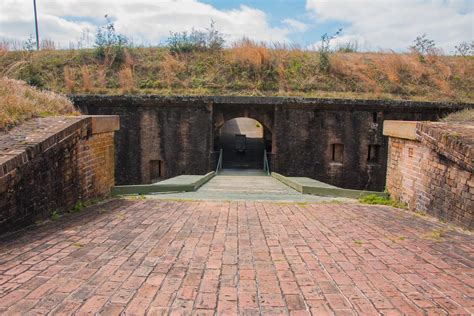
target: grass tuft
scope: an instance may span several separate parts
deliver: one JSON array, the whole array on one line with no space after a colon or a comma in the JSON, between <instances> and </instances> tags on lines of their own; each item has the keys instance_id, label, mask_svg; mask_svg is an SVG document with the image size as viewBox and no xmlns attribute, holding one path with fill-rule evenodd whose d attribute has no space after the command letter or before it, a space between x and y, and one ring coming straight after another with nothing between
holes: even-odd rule
<instances>
[{"instance_id":1,"label":"grass tuft","mask_svg":"<svg viewBox=\"0 0 474 316\"><path fill-rule=\"evenodd\" d=\"M71 212L74 213L78 213L82 212L82 210L87 206L81 201L79 201L72 207Z\"/></svg>"},{"instance_id":2,"label":"grass tuft","mask_svg":"<svg viewBox=\"0 0 474 316\"><path fill-rule=\"evenodd\" d=\"M397 208L406 208L406 206L404 203L398 202L386 197L379 196L375 194L369 194L359 199L360 202L364 204L377 205L382 205L391 206Z\"/></svg>"},{"instance_id":3,"label":"grass tuft","mask_svg":"<svg viewBox=\"0 0 474 316\"><path fill-rule=\"evenodd\" d=\"M441 229L437 229L431 232L426 236L428 239L432 239L438 241L442 240L445 236L448 231L447 229L443 229L439 228Z\"/></svg>"},{"instance_id":4,"label":"grass tuft","mask_svg":"<svg viewBox=\"0 0 474 316\"><path fill-rule=\"evenodd\" d=\"M59 219L60 217L60 215L58 211L53 211L51 215L51 220L55 221Z\"/></svg>"}]
</instances>

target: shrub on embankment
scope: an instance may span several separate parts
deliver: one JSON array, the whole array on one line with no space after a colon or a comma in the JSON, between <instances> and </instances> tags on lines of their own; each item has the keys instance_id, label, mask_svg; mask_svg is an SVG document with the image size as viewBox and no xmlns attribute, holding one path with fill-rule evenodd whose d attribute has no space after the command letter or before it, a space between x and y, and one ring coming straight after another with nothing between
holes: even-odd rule
<instances>
[{"instance_id":1,"label":"shrub on embankment","mask_svg":"<svg viewBox=\"0 0 474 316\"><path fill-rule=\"evenodd\" d=\"M118 62L112 58L99 58L94 49L68 50L54 50L34 52L6 51L0 54L0 75L24 80L34 85L63 93L127 94L132 93L148 94L227 95L254 95L397 99L473 102L474 98L474 58L470 56L446 56L435 52L421 59L418 53L371 52L365 53L340 51L329 54L330 67L323 71L320 66L320 53L282 45L266 45L245 39L227 48L213 50L177 52L165 47L143 48L124 48L123 58Z\"/></svg>"},{"instance_id":2,"label":"shrub on embankment","mask_svg":"<svg viewBox=\"0 0 474 316\"><path fill-rule=\"evenodd\" d=\"M78 114L70 100L65 97L49 91L42 91L34 87L32 87L21 81L5 78L0 78L0 133L24 121L34 117L40 117L58 115L66 115L64 114L74 115Z\"/></svg>"}]
</instances>

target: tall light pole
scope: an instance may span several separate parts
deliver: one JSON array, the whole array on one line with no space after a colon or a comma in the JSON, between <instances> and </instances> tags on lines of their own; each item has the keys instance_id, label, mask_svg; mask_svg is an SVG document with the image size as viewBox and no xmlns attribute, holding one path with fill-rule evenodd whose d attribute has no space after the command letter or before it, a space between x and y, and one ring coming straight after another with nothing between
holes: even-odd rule
<instances>
[{"instance_id":1,"label":"tall light pole","mask_svg":"<svg viewBox=\"0 0 474 316\"><path fill-rule=\"evenodd\" d=\"M36 4L36 0L33 0L34 8L35 23L36 37L36 43L37 49L38 51L40 47L39 40L39 35L38 24L37 11Z\"/></svg>"}]
</instances>

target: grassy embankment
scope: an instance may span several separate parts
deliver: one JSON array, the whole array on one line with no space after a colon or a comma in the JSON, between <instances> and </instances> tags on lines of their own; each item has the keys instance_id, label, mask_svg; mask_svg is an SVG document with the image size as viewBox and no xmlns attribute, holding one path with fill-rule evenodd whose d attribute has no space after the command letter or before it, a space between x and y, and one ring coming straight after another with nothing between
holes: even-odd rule
<instances>
[{"instance_id":1,"label":"grassy embankment","mask_svg":"<svg viewBox=\"0 0 474 316\"><path fill-rule=\"evenodd\" d=\"M319 66L319 56L317 52L285 47L270 47L248 41L241 41L229 48L213 51L172 54L168 48L127 48L120 61L109 58L98 58L92 49L60 51L56 50L33 52L0 52L0 75L23 80L40 87L62 93L136 94L193 95L257 95L386 99L474 102L474 57L462 57L433 55L422 58L414 53L330 53L330 68L323 72Z\"/></svg>"},{"instance_id":2,"label":"grassy embankment","mask_svg":"<svg viewBox=\"0 0 474 316\"><path fill-rule=\"evenodd\" d=\"M14 126L24 121L34 117L50 116L55 115L74 115L78 114L71 102L65 97L49 91L41 91L21 81L4 78L0 78L0 133L4 132Z\"/></svg>"},{"instance_id":3,"label":"grassy embankment","mask_svg":"<svg viewBox=\"0 0 474 316\"><path fill-rule=\"evenodd\" d=\"M446 122L457 123L469 123L474 124L474 109L466 109L461 111L453 113L449 115L442 119L442 121Z\"/></svg>"}]
</instances>

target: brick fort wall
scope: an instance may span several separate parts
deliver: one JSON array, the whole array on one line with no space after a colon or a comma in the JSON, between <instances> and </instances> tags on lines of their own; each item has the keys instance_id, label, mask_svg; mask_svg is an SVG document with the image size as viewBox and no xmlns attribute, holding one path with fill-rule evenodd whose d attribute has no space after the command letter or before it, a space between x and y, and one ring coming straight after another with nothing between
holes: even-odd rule
<instances>
[{"instance_id":1,"label":"brick fort wall","mask_svg":"<svg viewBox=\"0 0 474 316\"><path fill-rule=\"evenodd\" d=\"M120 115L120 129L116 134L116 184L136 184L149 183L156 179L164 179L183 174L204 174L215 169L217 158L219 129L228 120L240 117L254 118L263 125L271 141L271 170L289 176L306 176L344 188L383 191L385 184L388 142L382 133L383 120L436 120L449 113L472 105L399 101L318 99L300 98L254 97L169 97L148 95L144 96L87 96L72 96L73 103L85 114Z\"/></svg>"}]
</instances>

